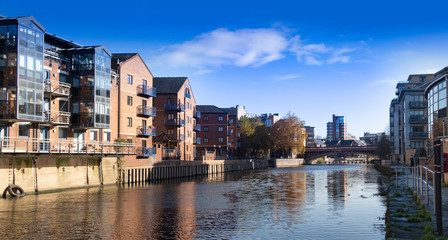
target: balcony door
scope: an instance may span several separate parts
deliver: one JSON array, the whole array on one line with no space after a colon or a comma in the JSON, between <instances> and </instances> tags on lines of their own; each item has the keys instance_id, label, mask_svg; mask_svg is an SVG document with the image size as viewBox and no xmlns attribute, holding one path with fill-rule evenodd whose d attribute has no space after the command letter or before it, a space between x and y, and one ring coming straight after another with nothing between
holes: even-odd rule
<instances>
[{"instance_id":1,"label":"balcony door","mask_svg":"<svg viewBox=\"0 0 448 240\"><path fill-rule=\"evenodd\" d=\"M6 125L0 125L0 139L2 147L8 147L8 126Z\"/></svg>"},{"instance_id":2,"label":"balcony door","mask_svg":"<svg viewBox=\"0 0 448 240\"><path fill-rule=\"evenodd\" d=\"M39 151L42 152L48 152L49 150L49 127L40 127L40 138Z\"/></svg>"},{"instance_id":3,"label":"balcony door","mask_svg":"<svg viewBox=\"0 0 448 240\"><path fill-rule=\"evenodd\" d=\"M79 131L75 131L74 134L74 138L73 136L74 142L74 152L81 152L83 151L84 133L85 132Z\"/></svg>"}]
</instances>

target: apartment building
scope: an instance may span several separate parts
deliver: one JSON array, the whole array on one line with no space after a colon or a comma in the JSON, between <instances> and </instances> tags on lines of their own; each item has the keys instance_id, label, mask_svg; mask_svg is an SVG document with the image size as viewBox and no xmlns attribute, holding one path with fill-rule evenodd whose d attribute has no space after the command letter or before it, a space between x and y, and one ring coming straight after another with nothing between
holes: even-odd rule
<instances>
[{"instance_id":1,"label":"apartment building","mask_svg":"<svg viewBox=\"0 0 448 240\"><path fill-rule=\"evenodd\" d=\"M332 141L341 140L345 140L347 137L347 125L344 116L338 116L334 114L333 114L332 118L332 122L328 122L327 125L327 140Z\"/></svg>"},{"instance_id":2,"label":"apartment building","mask_svg":"<svg viewBox=\"0 0 448 240\"><path fill-rule=\"evenodd\" d=\"M196 109L201 112L201 118L197 120L201 127L201 131L197 133L197 158L203 156L208 152L214 152L216 159L227 159L229 152L229 135L235 136L236 132L232 123L232 127L229 126L230 121L228 112L223 109L217 107L213 105L197 105ZM236 154L236 149L232 148L233 153ZM230 129L232 129L232 133L230 134ZM232 119L236 119L233 116Z\"/></svg>"},{"instance_id":3,"label":"apartment building","mask_svg":"<svg viewBox=\"0 0 448 240\"><path fill-rule=\"evenodd\" d=\"M16 17L12 18L0 18L0 138L10 141L6 145L10 146L15 141L15 150L22 149L44 152L99 152L104 150L100 142L110 142L110 122L111 96L110 92L111 74L111 53L103 46L83 46L48 33L44 27L32 17Z\"/></svg>"},{"instance_id":4,"label":"apartment building","mask_svg":"<svg viewBox=\"0 0 448 240\"><path fill-rule=\"evenodd\" d=\"M316 127L306 126L305 125L305 129L307 134L306 145L304 146L309 147L314 147L314 128Z\"/></svg>"},{"instance_id":5,"label":"apartment building","mask_svg":"<svg viewBox=\"0 0 448 240\"><path fill-rule=\"evenodd\" d=\"M277 113L271 114L265 113L260 115L260 119L261 123L267 126L268 127L270 127L274 124L279 120L280 120L280 115Z\"/></svg>"},{"instance_id":6,"label":"apartment building","mask_svg":"<svg viewBox=\"0 0 448 240\"><path fill-rule=\"evenodd\" d=\"M396 98L391 101L390 108L390 133L391 131L390 141L392 153L392 159L403 161L410 165L410 158L415 154L417 150L426 149L427 134L425 129L427 122L425 115L427 104L425 101L424 94L425 89L434 77L434 74L415 74L409 76L406 82L401 82L396 85Z\"/></svg>"},{"instance_id":7,"label":"apartment building","mask_svg":"<svg viewBox=\"0 0 448 240\"><path fill-rule=\"evenodd\" d=\"M113 74L111 91L113 96L112 101L113 102L111 127L113 131L112 139L135 144L136 148L136 155L128 156L123 157L127 166L131 167L152 165L155 161L156 149L153 145L152 139L156 134L156 129L153 125L153 119L156 115L156 109L153 105L153 100L156 95L156 90L153 86L153 75L141 57L138 53L114 53L112 56L112 70Z\"/></svg>"},{"instance_id":8,"label":"apartment building","mask_svg":"<svg viewBox=\"0 0 448 240\"><path fill-rule=\"evenodd\" d=\"M228 158L231 159L235 158L239 155L237 150L239 146L238 142L240 142L238 140L240 136L238 130L239 126L238 119L238 106L235 107L225 108L220 108L223 110L227 112L228 116L227 130L228 144L227 142L228 150Z\"/></svg>"},{"instance_id":9,"label":"apartment building","mask_svg":"<svg viewBox=\"0 0 448 240\"><path fill-rule=\"evenodd\" d=\"M156 116L153 123L157 130L157 136L154 141L162 147L161 159L167 159L193 160L196 152L194 143L196 140L196 136L195 132L198 130L196 126L196 119L200 116L196 110L196 103L190 83L187 77L154 77L153 83L156 90L157 96L154 100L154 105L156 109Z\"/></svg>"}]
</instances>

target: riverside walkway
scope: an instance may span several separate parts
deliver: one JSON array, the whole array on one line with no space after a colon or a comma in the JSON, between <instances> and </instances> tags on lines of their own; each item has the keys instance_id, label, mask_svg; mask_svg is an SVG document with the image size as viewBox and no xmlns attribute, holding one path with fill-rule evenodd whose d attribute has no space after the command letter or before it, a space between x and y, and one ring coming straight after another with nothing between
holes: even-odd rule
<instances>
[{"instance_id":1,"label":"riverside walkway","mask_svg":"<svg viewBox=\"0 0 448 240\"><path fill-rule=\"evenodd\" d=\"M387 228L387 239L436 239L431 237L437 236L436 217L434 208L433 187L433 177L431 172L420 167L422 174L418 174L414 167L414 175L411 168L400 165L391 166L392 174L391 183L389 188L388 209L386 224ZM443 236L438 239L446 239L448 235L448 187L442 187L442 212Z\"/></svg>"}]
</instances>

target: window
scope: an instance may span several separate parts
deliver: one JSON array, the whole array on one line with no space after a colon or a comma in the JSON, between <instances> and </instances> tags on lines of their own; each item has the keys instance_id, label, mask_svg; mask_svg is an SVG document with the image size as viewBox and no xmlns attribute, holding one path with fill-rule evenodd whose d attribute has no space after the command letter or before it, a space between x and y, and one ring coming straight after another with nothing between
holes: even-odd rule
<instances>
[{"instance_id":1,"label":"window","mask_svg":"<svg viewBox=\"0 0 448 240\"><path fill-rule=\"evenodd\" d=\"M187 144L186 146L186 150L188 153L189 150L189 146Z\"/></svg>"},{"instance_id":2,"label":"window","mask_svg":"<svg viewBox=\"0 0 448 240\"><path fill-rule=\"evenodd\" d=\"M201 144L201 138L199 137L196 138L196 143L199 144Z\"/></svg>"},{"instance_id":3,"label":"window","mask_svg":"<svg viewBox=\"0 0 448 240\"><path fill-rule=\"evenodd\" d=\"M19 137L29 137L29 124L19 124Z\"/></svg>"},{"instance_id":4,"label":"window","mask_svg":"<svg viewBox=\"0 0 448 240\"><path fill-rule=\"evenodd\" d=\"M223 138L221 136L219 139L218 137L218 142L222 143L223 142Z\"/></svg>"},{"instance_id":5,"label":"window","mask_svg":"<svg viewBox=\"0 0 448 240\"><path fill-rule=\"evenodd\" d=\"M204 121L208 121L209 120L208 116L204 116Z\"/></svg>"},{"instance_id":6,"label":"window","mask_svg":"<svg viewBox=\"0 0 448 240\"><path fill-rule=\"evenodd\" d=\"M68 128L63 128L59 127L59 139L67 139L68 132Z\"/></svg>"},{"instance_id":7,"label":"window","mask_svg":"<svg viewBox=\"0 0 448 240\"><path fill-rule=\"evenodd\" d=\"M187 121L188 124L190 121L190 119L188 115L186 119Z\"/></svg>"},{"instance_id":8,"label":"window","mask_svg":"<svg viewBox=\"0 0 448 240\"><path fill-rule=\"evenodd\" d=\"M232 119L230 119L229 122L230 125L233 124L234 120Z\"/></svg>"},{"instance_id":9,"label":"window","mask_svg":"<svg viewBox=\"0 0 448 240\"><path fill-rule=\"evenodd\" d=\"M204 137L204 143L208 143L208 138L206 137Z\"/></svg>"},{"instance_id":10,"label":"window","mask_svg":"<svg viewBox=\"0 0 448 240\"><path fill-rule=\"evenodd\" d=\"M221 126L219 126L218 129L219 132L223 132L223 127Z\"/></svg>"},{"instance_id":11,"label":"window","mask_svg":"<svg viewBox=\"0 0 448 240\"><path fill-rule=\"evenodd\" d=\"M187 137L190 137L190 131L185 132L187 133Z\"/></svg>"},{"instance_id":12,"label":"window","mask_svg":"<svg viewBox=\"0 0 448 240\"><path fill-rule=\"evenodd\" d=\"M203 130L204 132L208 132L208 126L204 126Z\"/></svg>"},{"instance_id":13,"label":"window","mask_svg":"<svg viewBox=\"0 0 448 240\"><path fill-rule=\"evenodd\" d=\"M133 76L131 75L127 75L127 83L131 85L133 84Z\"/></svg>"},{"instance_id":14,"label":"window","mask_svg":"<svg viewBox=\"0 0 448 240\"><path fill-rule=\"evenodd\" d=\"M96 130L90 130L90 141L97 141L98 139L98 131Z\"/></svg>"},{"instance_id":15,"label":"window","mask_svg":"<svg viewBox=\"0 0 448 240\"><path fill-rule=\"evenodd\" d=\"M221 115L218 116L218 121L223 121L223 116Z\"/></svg>"},{"instance_id":16,"label":"window","mask_svg":"<svg viewBox=\"0 0 448 240\"><path fill-rule=\"evenodd\" d=\"M146 140L142 140L142 147L146 147L147 143Z\"/></svg>"},{"instance_id":17,"label":"window","mask_svg":"<svg viewBox=\"0 0 448 240\"><path fill-rule=\"evenodd\" d=\"M47 82L50 81L50 70L45 70L44 74L44 78Z\"/></svg>"},{"instance_id":18,"label":"window","mask_svg":"<svg viewBox=\"0 0 448 240\"><path fill-rule=\"evenodd\" d=\"M132 106L132 102L133 100L132 96L127 96L127 105Z\"/></svg>"},{"instance_id":19,"label":"window","mask_svg":"<svg viewBox=\"0 0 448 240\"><path fill-rule=\"evenodd\" d=\"M103 136L103 142L110 142L111 134L111 132L109 131L104 131Z\"/></svg>"},{"instance_id":20,"label":"window","mask_svg":"<svg viewBox=\"0 0 448 240\"><path fill-rule=\"evenodd\" d=\"M132 127L132 118L128 117L127 120L127 125L128 127Z\"/></svg>"},{"instance_id":21,"label":"window","mask_svg":"<svg viewBox=\"0 0 448 240\"><path fill-rule=\"evenodd\" d=\"M133 144L132 139L127 139L127 143L132 144L132 142Z\"/></svg>"},{"instance_id":22,"label":"window","mask_svg":"<svg viewBox=\"0 0 448 240\"><path fill-rule=\"evenodd\" d=\"M187 102L187 109L190 109L190 104L191 103Z\"/></svg>"}]
</instances>

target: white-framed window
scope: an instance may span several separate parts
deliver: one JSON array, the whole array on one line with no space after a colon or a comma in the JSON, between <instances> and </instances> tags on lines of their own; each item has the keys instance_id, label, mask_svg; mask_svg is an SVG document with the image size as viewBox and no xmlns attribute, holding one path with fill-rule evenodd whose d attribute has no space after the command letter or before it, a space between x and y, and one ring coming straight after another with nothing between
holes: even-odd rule
<instances>
[{"instance_id":1,"label":"white-framed window","mask_svg":"<svg viewBox=\"0 0 448 240\"><path fill-rule=\"evenodd\" d=\"M104 131L103 134L103 142L110 142L111 136L111 132L109 131Z\"/></svg>"},{"instance_id":2,"label":"white-framed window","mask_svg":"<svg viewBox=\"0 0 448 240\"><path fill-rule=\"evenodd\" d=\"M209 142L207 137L204 137L204 143L208 143Z\"/></svg>"},{"instance_id":3,"label":"white-framed window","mask_svg":"<svg viewBox=\"0 0 448 240\"><path fill-rule=\"evenodd\" d=\"M128 117L127 120L127 125L128 127L132 127L132 118Z\"/></svg>"},{"instance_id":4,"label":"white-framed window","mask_svg":"<svg viewBox=\"0 0 448 240\"><path fill-rule=\"evenodd\" d=\"M127 96L127 105L132 106L133 102L133 100L132 96Z\"/></svg>"},{"instance_id":5,"label":"white-framed window","mask_svg":"<svg viewBox=\"0 0 448 240\"><path fill-rule=\"evenodd\" d=\"M90 141L98 141L98 130L95 130L91 129L90 132Z\"/></svg>"},{"instance_id":6,"label":"white-framed window","mask_svg":"<svg viewBox=\"0 0 448 240\"><path fill-rule=\"evenodd\" d=\"M222 143L223 142L223 138L221 136L219 139L218 137L218 142Z\"/></svg>"},{"instance_id":7,"label":"white-framed window","mask_svg":"<svg viewBox=\"0 0 448 240\"><path fill-rule=\"evenodd\" d=\"M218 116L218 121L223 121L223 116L221 115Z\"/></svg>"},{"instance_id":8,"label":"white-framed window","mask_svg":"<svg viewBox=\"0 0 448 240\"><path fill-rule=\"evenodd\" d=\"M219 126L218 129L219 132L223 132L223 127L221 126Z\"/></svg>"},{"instance_id":9,"label":"white-framed window","mask_svg":"<svg viewBox=\"0 0 448 240\"><path fill-rule=\"evenodd\" d=\"M127 75L127 83L131 85L133 84L133 76L131 75Z\"/></svg>"}]
</instances>

